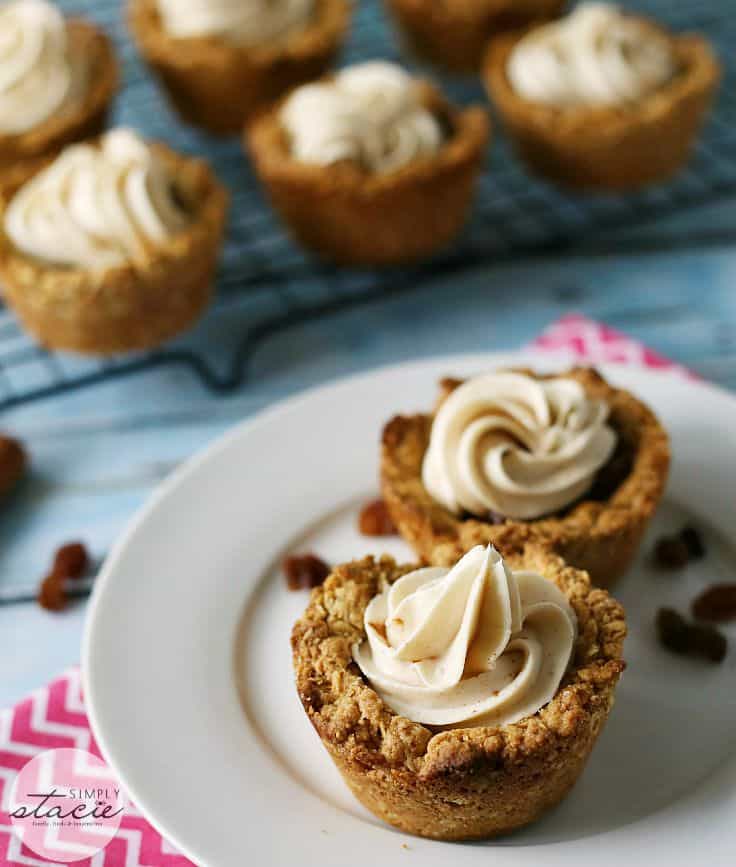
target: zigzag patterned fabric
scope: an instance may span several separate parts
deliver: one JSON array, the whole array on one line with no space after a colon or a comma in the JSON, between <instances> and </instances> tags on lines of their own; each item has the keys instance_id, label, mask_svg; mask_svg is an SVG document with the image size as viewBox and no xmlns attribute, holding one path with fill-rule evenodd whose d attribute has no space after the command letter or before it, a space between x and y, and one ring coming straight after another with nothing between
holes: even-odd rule
<instances>
[{"instance_id":1,"label":"zigzag patterned fabric","mask_svg":"<svg viewBox=\"0 0 736 867\"><path fill-rule=\"evenodd\" d=\"M569 353L587 364L620 363L677 372L689 377L693 377L692 372L668 359L634 339L606 325L587 318L579 314L570 314L559 319L545 330L529 347L534 350L564 352Z\"/></svg>"},{"instance_id":2,"label":"zigzag patterned fabric","mask_svg":"<svg viewBox=\"0 0 736 867\"><path fill-rule=\"evenodd\" d=\"M7 809L9 794L16 775L29 760L42 751L53 748L70 747L87 750L96 755L100 753L90 729L81 692L79 669L70 670L11 709L0 712L0 865L49 867L51 862L37 858L23 845L11 827ZM559 319L528 347L538 351L566 352L586 363L619 363L671 370L690 376L688 371L621 333L577 314ZM109 846L90 859L74 862L77 867L186 867L192 863L182 855L148 823L129 801L119 831Z\"/></svg>"},{"instance_id":3,"label":"zigzag patterned fabric","mask_svg":"<svg viewBox=\"0 0 736 867\"><path fill-rule=\"evenodd\" d=\"M49 685L36 691L12 709L0 711L0 864L11 866L53 867L52 862L38 858L31 850L24 846L12 828L8 814L8 799L16 775L31 758L45 750L65 747L86 750L100 757L100 752L90 729L84 706L79 668L69 670ZM145 820L129 800L119 830L107 847L92 858L73 862L76 867L191 867L192 862L183 856Z\"/></svg>"}]
</instances>

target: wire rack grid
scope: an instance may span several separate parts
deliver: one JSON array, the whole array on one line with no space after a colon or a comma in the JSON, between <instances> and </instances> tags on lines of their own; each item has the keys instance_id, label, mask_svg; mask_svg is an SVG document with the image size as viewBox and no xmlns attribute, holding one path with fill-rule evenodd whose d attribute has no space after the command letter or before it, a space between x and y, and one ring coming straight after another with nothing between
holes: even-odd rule
<instances>
[{"instance_id":1,"label":"wire rack grid","mask_svg":"<svg viewBox=\"0 0 736 867\"><path fill-rule=\"evenodd\" d=\"M185 365L210 390L223 393L235 390L247 380L249 357L268 336L295 324L352 305L378 300L436 276L534 251L561 250L604 229L627 226L736 193L736 19L725 0L640 0L626 6L659 19L677 30L696 30L709 36L725 65L725 76L716 105L689 166L671 183L626 196L577 196L563 193L529 176L515 158L501 132L496 135L479 187L475 209L466 231L451 250L421 267L376 271L334 269L309 259L293 244L269 208L237 141L215 141L181 125L169 110L158 87L138 57L124 25L124 4L117 0L61 0L64 12L87 15L102 24L114 38L123 65L123 86L116 108L116 122L136 127L147 136L163 139L182 151L207 157L230 189L232 198L230 225L217 280L217 298L207 318L193 333L157 351L104 360L93 360L45 351L22 333L9 311L0 308L0 410L161 365ZM358 0L344 63L378 56L404 61L396 35L377 0ZM442 80L451 97L461 103L485 100L478 82Z\"/></svg>"}]
</instances>

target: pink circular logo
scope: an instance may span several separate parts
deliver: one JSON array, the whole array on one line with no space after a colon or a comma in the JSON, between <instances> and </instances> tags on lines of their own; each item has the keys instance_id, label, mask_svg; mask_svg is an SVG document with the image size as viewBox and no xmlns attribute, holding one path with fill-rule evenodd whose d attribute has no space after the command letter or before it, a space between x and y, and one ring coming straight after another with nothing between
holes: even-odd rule
<instances>
[{"instance_id":1,"label":"pink circular logo","mask_svg":"<svg viewBox=\"0 0 736 867\"><path fill-rule=\"evenodd\" d=\"M111 841L119 829L125 805L122 789L105 762L90 753L75 749L53 749L41 753L26 764L17 776L10 795L9 812L14 829L25 845L42 857L56 862L69 863L94 856Z\"/></svg>"}]
</instances>

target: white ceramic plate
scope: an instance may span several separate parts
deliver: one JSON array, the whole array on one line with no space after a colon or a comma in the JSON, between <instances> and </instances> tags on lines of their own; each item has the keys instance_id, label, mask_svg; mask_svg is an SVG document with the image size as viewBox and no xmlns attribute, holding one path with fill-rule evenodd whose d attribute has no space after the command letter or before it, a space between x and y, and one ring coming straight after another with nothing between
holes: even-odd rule
<instances>
[{"instance_id":1,"label":"white ceramic plate","mask_svg":"<svg viewBox=\"0 0 736 867\"><path fill-rule=\"evenodd\" d=\"M433 402L437 378L523 362L545 370L559 367L559 358L504 355L445 358L383 369L330 385L285 402L234 430L176 473L142 511L106 563L91 604L83 651L87 705L97 741L136 803L156 827L198 864L312 867L363 867L403 865L586 865L730 863L736 850L736 651L720 667L668 655L656 643L652 621L659 605L672 604L684 611L693 595L712 581L734 579L734 558L725 540L734 536L736 476L736 399L715 388L671 375L610 366L602 371L615 384L630 388L655 408L673 435L674 465L668 497L651 534L694 520L707 531L709 557L677 574L662 575L648 568L644 556L617 590L629 614L628 669L620 686L616 708L580 783L565 803L535 826L498 842L468 845L447 844L408 837L384 825L363 810L347 791L302 712L293 687L288 639L292 623L307 603L306 593L287 593L278 565L286 550L309 549L334 562L377 551L410 557L400 540L362 539L354 529L358 506L375 492L380 427L393 413L423 410Z\"/></svg>"}]
</instances>

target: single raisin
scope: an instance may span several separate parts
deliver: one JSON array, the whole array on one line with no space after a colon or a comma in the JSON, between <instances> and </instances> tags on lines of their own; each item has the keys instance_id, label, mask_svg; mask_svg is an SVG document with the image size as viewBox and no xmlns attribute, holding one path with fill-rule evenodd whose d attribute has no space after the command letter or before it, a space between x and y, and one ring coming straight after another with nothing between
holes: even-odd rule
<instances>
[{"instance_id":1,"label":"single raisin","mask_svg":"<svg viewBox=\"0 0 736 867\"><path fill-rule=\"evenodd\" d=\"M690 645L692 652L696 653L715 663L720 663L726 656L728 645L726 637L714 627L710 625L697 624L690 627Z\"/></svg>"},{"instance_id":2,"label":"single raisin","mask_svg":"<svg viewBox=\"0 0 736 867\"><path fill-rule=\"evenodd\" d=\"M89 565L89 557L85 546L79 542L73 542L59 547L55 553L51 571L44 579L40 585L37 598L40 606L48 610L55 611L63 610L67 601L65 582L69 579L78 579L84 575Z\"/></svg>"},{"instance_id":3,"label":"single raisin","mask_svg":"<svg viewBox=\"0 0 736 867\"><path fill-rule=\"evenodd\" d=\"M689 652L689 626L683 617L675 609L663 608L657 612L656 626L659 638L662 645L676 653L683 654Z\"/></svg>"},{"instance_id":4,"label":"single raisin","mask_svg":"<svg viewBox=\"0 0 736 867\"><path fill-rule=\"evenodd\" d=\"M75 542L64 545L56 551L53 567L53 572L65 578L69 578L74 579L82 577L86 572L89 562L89 557L85 546L80 542Z\"/></svg>"},{"instance_id":5,"label":"single raisin","mask_svg":"<svg viewBox=\"0 0 736 867\"><path fill-rule=\"evenodd\" d=\"M388 536L397 534L397 530L392 520L385 502L380 498L365 505L359 514L359 529L362 534L368 536Z\"/></svg>"},{"instance_id":6,"label":"single raisin","mask_svg":"<svg viewBox=\"0 0 736 867\"><path fill-rule=\"evenodd\" d=\"M697 619L709 621L722 622L736 619L736 584L718 584L710 587L700 594L692 603L692 613Z\"/></svg>"},{"instance_id":7,"label":"single raisin","mask_svg":"<svg viewBox=\"0 0 736 867\"><path fill-rule=\"evenodd\" d=\"M654 555L655 563L661 568L673 570L682 568L689 562L689 553L687 545L678 537L665 536L659 539L655 546Z\"/></svg>"},{"instance_id":8,"label":"single raisin","mask_svg":"<svg viewBox=\"0 0 736 867\"><path fill-rule=\"evenodd\" d=\"M284 560L282 566L289 590L295 591L303 589L309 589L319 586L329 574L330 568L324 561L312 554L287 556Z\"/></svg>"},{"instance_id":9,"label":"single raisin","mask_svg":"<svg viewBox=\"0 0 736 867\"><path fill-rule=\"evenodd\" d=\"M720 663L724 658L727 652L727 639L713 626L701 624L690 624L675 610L667 608L659 609L656 622L659 639L663 646L676 653L701 656L715 663Z\"/></svg>"},{"instance_id":10,"label":"single raisin","mask_svg":"<svg viewBox=\"0 0 736 867\"><path fill-rule=\"evenodd\" d=\"M706 553L705 547L700 533L694 526L687 526L681 530L679 535L680 539L687 547L690 559L702 559Z\"/></svg>"},{"instance_id":11,"label":"single raisin","mask_svg":"<svg viewBox=\"0 0 736 867\"><path fill-rule=\"evenodd\" d=\"M37 599L40 606L49 611L59 611L65 608L67 600L64 585L64 577L52 572L43 581L39 589Z\"/></svg>"}]
</instances>

